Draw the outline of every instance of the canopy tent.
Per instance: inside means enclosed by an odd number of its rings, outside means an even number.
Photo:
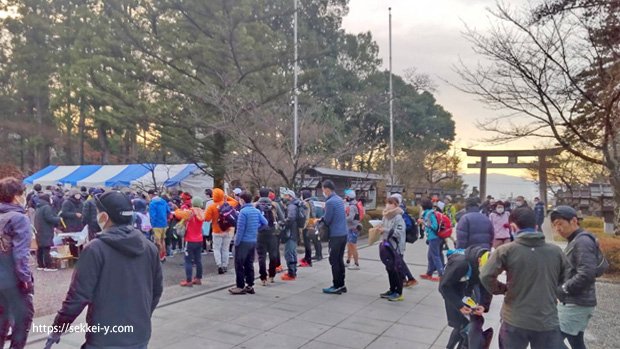
[[[203,193],[205,188],[212,188],[214,184],[213,178],[202,172],[196,164],[181,164],[177,165],[159,164],[131,164],[129,165],[91,165],[69,166],[49,166],[26,178],[24,182],[29,185],[39,184],[43,186],[61,184],[74,187],[102,187],[111,188],[128,187],[145,190],[156,187],[177,188],[190,192],[194,195]]]

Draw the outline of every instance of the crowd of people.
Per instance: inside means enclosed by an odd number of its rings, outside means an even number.
[[[212,251],[219,274],[227,273],[231,251],[235,270],[235,286],[229,289],[231,295],[255,294],[254,257],[258,255],[259,279],[263,287],[273,283],[278,270],[287,267],[280,279],[291,283],[301,276],[297,267],[309,267],[322,258],[322,242],[328,241],[332,283],[321,291],[327,294],[344,294],[348,292],[345,281],[346,271],[361,269],[357,246],[365,211],[354,190],[344,190],[344,197],[339,197],[334,182],[326,180],[321,185],[324,202],[303,189],[299,194],[287,188],[280,188],[278,196],[274,190],[263,188],[255,194],[237,187],[229,197],[221,188],[206,189],[202,198],[183,192],[124,192],[95,188],[78,190],[36,186],[28,194],[22,182],[14,178],[4,178],[0,183],[0,347],[11,333],[11,348],[24,348],[33,316],[34,278],[29,266],[32,233],[30,216],[36,229],[37,267],[44,272],[55,270],[50,257],[55,228],[70,232],[87,229],[90,242],[74,251],[79,257],[66,298],[53,323],[56,329],[48,338],[47,347],[59,342],[62,330],[87,307],[87,323],[103,325],[128,324],[135,326],[133,333],[114,336],[92,333],[86,334],[86,347],[117,347],[146,348],[151,334],[151,316],[163,292],[162,263],[176,251],[184,254],[185,279],[179,283],[184,287],[201,286],[203,277],[202,254]],[[381,234],[379,254],[387,272],[389,289],[378,296],[393,302],[404,300],[403,289],[418,284],[404,259],[407,243],[426,241],[428,266],[421,278],[437,284],[443,297],[449,326],[453,328],[447,348],[488,348],[494,329],[484,329],[484,314],[489,311],[493,295],[505,294],[501,312],[502,324],[498,335],[500,348],[564,348],[566,339],[572,349],[585,348],[584,333],[596,305],[595,282],[605,269],[596,238],[580,227],[578,214],[572,207],[560,206],[548,212],[553,229],[569,243],[565,251],[546,241],[542,229],[546,207],[537,199],[532,210],[522,196],[515,203],[470,197],[459,212],[449,196],[421,199],[419,217],[412,217],[401,194],[395,193],[387,198],[380,223],[375,227]],[[304,256],[298,260],[297,245],[304,245]],[[284,246],[284,266],[281,261],[280,245]]]

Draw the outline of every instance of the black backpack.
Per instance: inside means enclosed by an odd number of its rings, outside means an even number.
[[[302,201],[300,201],[296,203],[297,208],[296,221],[296,223],[298,228],[305,228],[307,221],[307,208],[306,204]]]
[[[269,223],[265,226],[261,227],[260,231],[265,230],[269,230],[275,228],[275,224],[276,220],[274,212],[274,208],[272,204],[270,203],[259,203],[257,206],[258,210],[260,211],[267,221]]]

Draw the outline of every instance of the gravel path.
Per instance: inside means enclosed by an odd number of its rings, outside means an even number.
[[[598,305],[586,331],[586,343],[590,349],[603,349],[620,348],[620,331],[618,331],[618,320],[620,312],[620,301],[618,297],[620,293],[620,283],[597,282],[597,301]]]

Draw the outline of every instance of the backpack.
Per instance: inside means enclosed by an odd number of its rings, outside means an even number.
[[[296,224],[299,229],[305,228],[306,226],[308,216],[307,215],[307,211],[308,209],[304,201],[300,201],[296,203],[297,208],[296,219]]]
[[[452,233],[452,228],[451,219],[446,215],[442,213],[435,211],[434,212],[435,216],[437,220],[439,227],[437,232],[436,232],[439,238],[444,239],[451,237]]]
[[[266,226],[262,226],[259,230],[259,231],[270,230],[274,228],[275,228],[276,216],[274,212],[275,209],[271,203],[267,204],[268,203],[258,203],[257,208],[265,218],[266,219],[268,223]]]
[[[364,205],[361,201],[357,201],[357,206],[358,214],[357,214],[355,219],[359,221],[361,221],[364,219],[365,213],[365,209]]]
[[[413,220],[406,210],[403,210],[403,212],[402,217],[405,223],[406,231],[406,242],[409,243],[414,243],[418,238],[419,234],[418,229],[418,225],[413,223],[415,222]]]
[[[379,248],[379,254],[381,260],[388,270],[393,271],[398,271],[400,266],[401,260],[401,256],[396,250],[392,242],[394,239],[394,228],[388,233],[388,237],[380,243]]]
[[[222,231],[226,231],[232,227],[235,227],[238,216],[238,212],[231,205],[226,202],[224,202],[218,209],[219,214],[218,221],[217,221]]]
[[[587,236],[594,241],[597,248],[597,265],[595,269],[595,276],[598,277],[602,276],[608,269],[610,265],[609,264],[609,263],[605,257],[600,247],[600,244],[597,238],[590,233],[586,232],[579,235],[583,235]],[[568,255],[568,250],[567,253]]]
[[[187,223],[184,219],[180,221],[175,225],[176,236],[179,238],[184,238],[185,234],[186,236],[187,227]]]

